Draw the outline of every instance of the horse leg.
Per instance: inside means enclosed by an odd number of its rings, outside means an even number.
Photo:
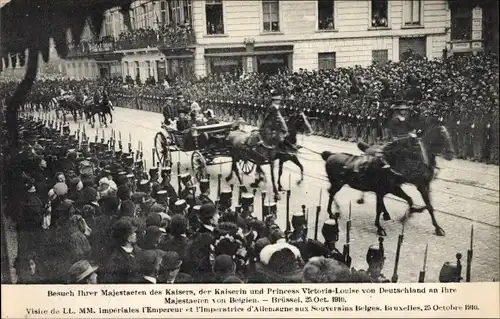
[[[270,161],[269,165],[270,165],[271,180],[274,194],[274,200],[276,201],[280,200],[281,196],[280,198],[279,192],[276,186],[275,176],[274,167],[274,161]]]
[[[426,207],[419,207],[415,206],[415,205],[412,198],[403,191],[401,187],[399,187],[397,188],[391,192],[394,195],[403,199],[408,203],[410,211],[409,210],[410,214],[413,213],[419,213],[423,211]]]
[[[436,234],[439,236],[443,236],[445,235],[445,231],[439,226],[435,218],[433,206],[432,207],[430,196],[430,189],[429,184],[425,185],[421,185],[417,186],[417,188],[421,194],[424,201],[431,217],[433,226],[435,227]]]
[[[297,181],[297,185],[299,185],[303,182],[304,178],[304,168],[303,166],[296,155],[291,155],[290,157],[290,161],[292,161],[295,165],[299,167],[301,176],[299,181]]]
[[[327,207],[327,213],[329,214],[329,218],[333,219],[335,215],[332,211],[332,203],[335,203],[336,208],[336,212],[340,212],[340,209],[338,204],[335,198],[336,193],[338,193],[342,187],[342,185],[340,185],[336,182],[331,179],[330,180],[330,188],[328,188],[329,198],[328,204]]]
[[[283,171],[283,166],[284,162],[287,162],[281,157],[279,157],[279,161],[278,178],[278,191],[283,191],[283,188],[281,184],[281,178]]]
[[[110,124],[114,123],[113,122],[113,117],[111,112],[110,110],[108,114],[110,115]]]
[[[263,172],[261,166],[261,165],[256,163],[256,169],[255,176],[256,174],[255,181],[249,185],[253,188],[258,188],[262,180],[262,176]]]
[[[386,236],[386,232],[385,231],[380,224],[380,216],[384,209],[384,202],[383,204],[384,195],[382,194],[376,194],[376,214],[375,225],[377,228],[377,234],[380,236]]]

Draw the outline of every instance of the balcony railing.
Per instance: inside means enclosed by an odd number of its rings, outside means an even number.
[[[193,31],[186,27],[172,26],[164,26],[157,30],[150,29],[146,30],[142,29],[122,33],[116,43],[116,50],[124,50],[139,49],[151,47],[176,48],[180,48],[190,46],[196,44],[196,39]]]
[[[112,52],[116,50],[114,41],[94,41],[96,42],[90,41],[83,41],[77,46],[71,43],[68,46],[70,56],[82,56],[80,57],[87,56],[97,53],[101,53]]]

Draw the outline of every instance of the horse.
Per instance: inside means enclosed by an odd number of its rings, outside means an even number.
[[[272,183],[275,199],[279,199],[278,191],[282,190],[281,179],[283,171],[283,164],[288,161],[295,163],[301,169],[301,179],[296,183],[299,184],[303,181],[303,166],[298,159],[296,151],[291,149],[289,145],[295,145],[297,141],[297,133],[305,131],[312,133],[311,127],[306,117],[303,112],[293,114],[287,119],[288,133],[283,142],[270,147],[264,144],[259,142],[261,138],[259,130],[254,130],[250,132],[246,132],[239,130],[234,131],[229,134],[226,140],[229,144],[230,153],[232,160],[232,165],[230,174],[226,178],[227,182],[232,179],[234,171],[241,185],[242,181],[237,165],[238,160],[248,160],[254,162],[256,166],[256,178],[250,187],[259,187],[260,182],[262,182],[264,174],[262,170],[262,165],[266,164],[270,165]],[[276,188],[274,170],[274,161],[279,159],[279,169],[278,184],[279,188]]]
[[[335,199],[336,193],[346,184],[355,189],[363,191],[373,191],[376,195],[376,216],[375,223],[378,235],[385,237],[386,233],[379,221],[382,212],[386,221],[391,219],[383,201],[386,194],[392,194],[405,200],[410,205],[409,214],[428,210],[437,235],[444,236],[445,232],[438,224],[434,215],[434,210],[430,200],[430,183],[434,177],[434,168],[429,163],[429,158],[441,153],[446,160],[452,160],[454,156],[454,151],[448,131],[444,126],[434,125],[428,127],[421,138],[417,138],[410,136],[401,138],[384,146],[381,151],[384,155],[384,159],[401,174],[396,174],[390,169],[384,168],[381,162],[381,157],[365,154],[358,156],[345,153],[334,153],[327,151],[322,152],[321,156],[325,162],[325,167],[330,184],[329,193],[329,199],[327,211],[330,217],[335,216],[332,212],[332,202],[335,202],[338,211],[339,206]],[[403,183],[410,183],[416,186],[422,196],[426,206],[418,208],[414,204],[412,199],[400,188]],[[348,163],[356,163],[360,170],[356,171]]]
[[[87,119],[92,126],[93,128],[95,125],[95,116],[97,113],[99,120],[101,127],[103,122],[104,122],[105,127],[107,127],[107,122],[106,115],[110,115],[110,125],[113,121],[113,117],[111,112],[112,106],[112,105],[111,101],[108,101],[108,105],[102,105],[102,103],[98,103],[98,104],[95,103],[91,100],[87,100],[86,103],[86,109]]]
[[[63,119],[64,122],[66,122],[66,113],[65,111],[69,112],[73,117],[75,123],[77,122],[78,110],[82,109],[82,108],[81,104],[76,101],[77,100],[67,99],[63,97],[59,97],[61,98],[55,98],[57,102],[58,107],[56,107],[56,115],[58,119],[59,117],[59,111],[62,111]]]
[[[299,112],[293,114],[286,119],[288,127],[288,134],[285,138],[284,143],[281,144],[280,150],[277,154],[277,159],[279,160],[278,173],[278,190],[280,191],[284,190],[281,184],[281,178],[283,171],[283,166],[287,161],[291,161],[300,169],[301,179],[297,181],[297,185],[301,184],[304,178],[304,170],[303,166],[299,160],[297,156],[297,150],[291,149],[289,145],[297,145],[297,132],[305,132],[309,135],[313,133],[311,126],[307,118],[303,112]]]

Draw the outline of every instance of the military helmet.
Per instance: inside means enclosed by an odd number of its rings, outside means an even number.
[[[152,168],[150,169],[149,170],[149,176],[151,177],[157,175],[159,170],[158,168]]]
[[[253,214],[254,198],[254,194],[250,193],[243,193],[241,196],[241,202],[242,210],[251,214],[252,212]]]
[[[151,190],[151,185],[149,180],[145,179],[143,179],[138,183],[138,187],[137,190],[141,192],[149,193]]]
[[[209,190],[210,188],[210,181],[207,179],[201,179],[199,182],[200,191],[203,192],[205,192]]]
[[[181,199],[179,200],[177,200],[174,205],[175,207],[175,212],[173,213],[184,213],[189,207],[189,206],[186,201],[187,200]]]
[[[442,267],[439,276],[439,281],[443,283],[454,282],[458,282],[462,279],[461,274],[462,268],[461,261],[462,255],[459,253],[456,254],[457,261],[455,262],[445,262]]]
[[[307,223],[305,216],[306,215],[302,212],[297,212],[292,215],[291,223],[293,228],[298,228],[303,225],[306,225]]]
[[[264,204],[263,209],[263,215],[264,217],[268,217],[268,216],[272,215],[276,216],[277,214],[277,206],[275,202],[271,203],[268,203]]]
[[[191,175],[189,173],[185,173],[180,175],[181,182],[182,182],[186,187],[188,183],[191,179]]]
[[[171,174],[171,168],[169,167],[164,167],[166,168],[162,168],[161,171],[161,175],[162,177],[166,176],[170,176]]]
[[[383,237],[379,237],[378,242],[379,240],[379,245],[371,245],[368,249],[367,253],[366,258],[367,263],[370,265],[374,263],[380,263],[384,261],[385,260],[384,251],[383,241],[384,241]]]
[[[232,190],[230,189],[223,189],[220,194],[219,203],[220,206],[225,208],[229,208],[231,206],[232,196]]]
[[[167,203],[168,201],[168,194],[166,190],[160,190],[156,192],[156,199],[158,203]]]
[[[326,243],[330,243],[337,242],[339,239],[339,228],[338,221],[335,219],[329,219],[324,222],[324,223],[321,231]]]

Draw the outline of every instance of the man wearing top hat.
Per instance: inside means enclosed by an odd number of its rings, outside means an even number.
[[[170,210],[173,210],[175,202],[177,201],[178,197],[177,193],[175,189],[171,184],[170,182],[171,178],[171,167],[161,168],[161,174],[162,180],[160,186],[161,184],[161,189],[165,190],[167,191],[167,195],[169,199],[169,206]]]
[[[275,91],[272,95],[272,103],[260,127],[261,135],[265,144],[270,147],[275,146],[283,142],[285,138],[288,134],[288,128],[286,123],[283,117],[280,112],[280,109],[282,97],[278,94]]]
[[[185,173],[181,175],[180,176],[181,181],[184,186],[184,188],[182,188],[180,194],[179,193],[179,198],[184,199],[186,199],[188,195],[193,194],[194,196],[194,192],[195,188],[190,174],[189,173]],[[193,188],[194,186],[194,190]]]

